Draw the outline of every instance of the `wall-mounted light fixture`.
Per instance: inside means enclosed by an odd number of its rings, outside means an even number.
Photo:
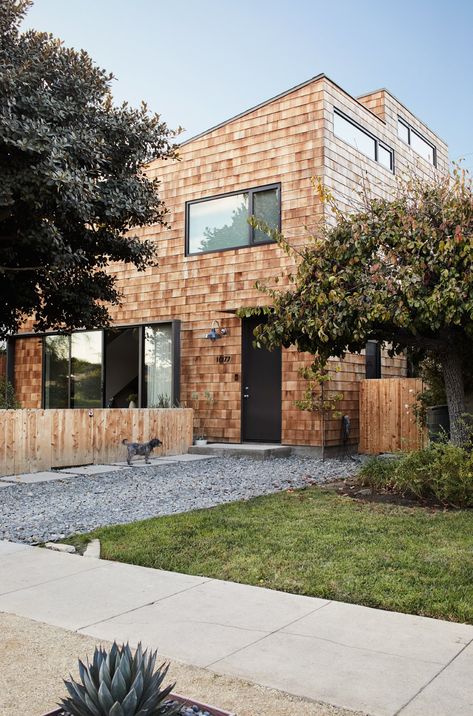
[[[220,326],[219,322],[217,320],[213,320],[211,326],[210,331],[203,337],[212,341],[212,342],[223,337],[224,336],[228,335],[228,330],[225,328]]]

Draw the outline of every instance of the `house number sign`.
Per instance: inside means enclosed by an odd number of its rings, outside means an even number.
[[[230,363],[231,361],[231,356],[229,355],[221,355],[216,357],[216,362],[219,364]]]

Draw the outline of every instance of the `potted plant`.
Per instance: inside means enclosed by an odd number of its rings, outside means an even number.
[[[44,716],[145,716],[216,716],[233,716],[230,713],[172,693],[175,683],[162,687],[169,668],[169,664],[162,664],[155,670],[157,652],[143,651],[140,642],[134,656],[128,644],[119,647],[115,641],[108,652],[101,647],[95,649],[92,661],[86,665],[79,659],[80,683],[73,680],[64,681],[69,696],[61,701],[60,707]]]
[[[131,393],[127,398],[128,402],[128,408],[132,409],[137,407],[138,397],[139,396],[135,393]]]
[[[194,418],[196,429],[195,445],[199,447],[207,445],[206,425],[210,415],[214,401],[213,395],[209,390],[205,390],[202,395],[202,399],[199,393],[195,392],[191,393],[191,398],[194,410]],[[201,408],[201,401],[205,405]]]

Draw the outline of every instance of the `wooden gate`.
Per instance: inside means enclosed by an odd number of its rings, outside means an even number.
[[[376,454],[387,452],[419,450],[425,443],[425,432],[418,424],[415,418],[414,409],[417,394],[422,391],[422,380],[415,378],[394,378],[390,379],[377,379],[361,380],[360,385],[359,407],[360,415],[360,434],[359,453]]]

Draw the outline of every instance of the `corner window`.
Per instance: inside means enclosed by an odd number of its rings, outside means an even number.
[[[334,110],[334,123],[333,130],[335,135],[352,146],[373,160],[379,163],[390,171],[394,172],[394,151],[370,133],[337,110]]]
[[[186,254],[189,255],[249,246],[269,242],[268,236],[259,230],[251,227],[247,221],[251,215],[263,221],[271,228],[280,229],[280,184],[276,184],[186,203]]]
[[[413,150],[427,161],[436,167],[436,148],[406,122],[398,117],[398,136],[405,142],[410,145]]]
[[[104,331],[80,331],[67,335],[48,335],[44,337],[43,349],[43,404],[45,408],[84,408],[171,407],[179,401],[179,321],[173,321],[169,323],[108,329]]]

